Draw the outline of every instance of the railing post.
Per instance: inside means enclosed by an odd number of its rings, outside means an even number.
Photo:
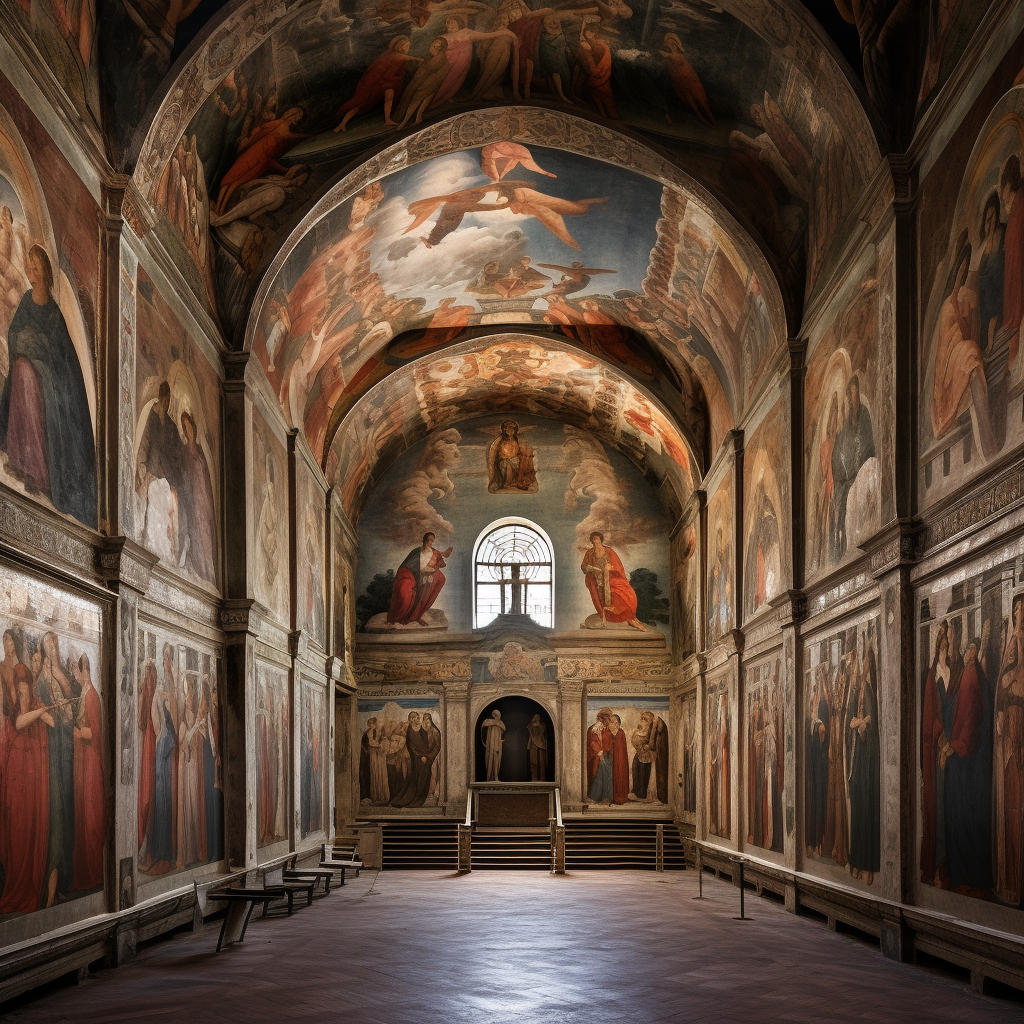
[[[550,822],[550,871],[554,874],[565,874],[565,828],[554,817]]]
[[[661,823],[656,826],[656,872],[664,872],[664,827]]]
[[[471,869],[472,826],[460,823],[458,826],[458,874],[470,873]]]
[[[703,849],[698,843],[696,846],[696,867],[698,875],[698,896],[692,899],[704,900],[702,889],[703,887]]]

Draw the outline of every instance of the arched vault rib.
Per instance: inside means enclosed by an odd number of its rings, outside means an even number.
[[[372,484],[400,454],[426,434],[459,421],[486,415],[524,413],[553,418],[588,432],[627,455],[653,483],[670,515],[677,518],[694,488],[694,454],[683,431],[655,397],[606,364],[562,342],[510,331],[480,343],[480,338],[461,343],[437,355],[426,356],[401,368],[362,397],[351,409],[334,438],[324,466],[329,483],[339,488],[344,508],[354,524]]]

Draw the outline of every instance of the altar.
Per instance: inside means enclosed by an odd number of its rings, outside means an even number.
[[[473,798],[473,819],[476,824],[504,826],[547,826],[552,818],[556,817],[556,793],[558,785],[552,782],[475,782],[470,785]]]

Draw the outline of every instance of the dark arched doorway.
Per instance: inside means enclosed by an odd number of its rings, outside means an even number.
[[[553,723],[550,716],[543,706],[534,700],[523,696],[507,696],[491,702],[482,710],[475,724],[475,781],[482,782],[487,779],[484,739],[482,725],[484,721],[490,719],[493,711],[498,710],[505,726],[499,775],[500,782],[554,781],[555,755],[555,743]],[[530,736],[528,727],[536,714],[544,725],[547,748],[546,766],[542,777],[536,780],[531,779],[530,753],[528,748]]]

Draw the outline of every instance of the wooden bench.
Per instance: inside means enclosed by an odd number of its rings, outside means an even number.
[[[297,856],[292,856],[282,872],[283,881],[302,881],[307,882],[312,881],[314,888],[319,880],[324,880],[324,896],[331,892],[331,883],[334,877],[334,870],[327,868],[315,867],[296,867]]]
[[[216,949],[219,954],[223,946],[225,937],[228,932],[237,928],[244,906],[244,915],[241,919],[241,928],[237,938],[229,939],[229,944],[244,941],[244,936],[255,904],[264,903],[264,915],[269,904],[275,900],[286,898],[289,902],[289,913],[293,896],[282,886],[268,886],[261,888],[247,888],[243,886],[230,886],[223,890],[209,892],[205,899],[228,902],[230,904],[221,929]]]
[[[288,916],[292,915],[294,908],[294,901],[296,894],[305,893],[307,901],[306,906],[312,905],[313,893],[316,883],[316,879],[289,879],[283,876],[286,869],[282,868],[282,881],[269,883],[266,888],[282,890],[281,895],[276,898],[287,898]],[[266,900],[261,917],[265,917],[273,900]]]
[[[345,874],[347,870],[354,870],[357,878],[363,865],[358,858],[354,846],[350,849],[348,857],[336,857],[334,849],[324,842],[321,846],[321,856],[319,868],[342,872],[340,886],[345,886]]]

